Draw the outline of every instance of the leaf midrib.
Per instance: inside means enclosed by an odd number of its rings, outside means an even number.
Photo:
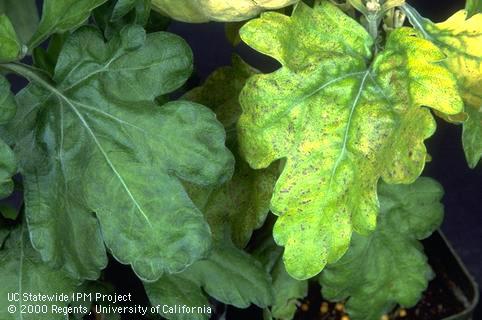
[[[345,129],[342,146],[341,151],[332,169],[328,190],[331,190],[333,180],[339,165],[343,159],[346,153],[349,132],[351,127],[351,123],[353,118],[354,112],[362,94],[367,79],[370,74],[370,68],[364,74],[362,79],[357,93],[351,107],[349,117]]]
[[[8,64],[8,69],[20,74],[42,86],[53,94],[57,96],[57,98],[66,102],[67,104],[76,115],[93,140],[109,166],[119,180],[124,189],[149,226],[153,226],[152,225],[147,215],[135,198],[124,180],[108,156],[94,132],[85,119],[76,107],[75,105],[75,101],[72,101],[55,87],[47,82],[34,72],[26,67],[18,64]]]

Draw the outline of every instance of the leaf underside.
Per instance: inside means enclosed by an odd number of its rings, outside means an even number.
[[[427,106],[446,114],[456,114],[462,111],[462,105],[453,76],[438,62],[446,57],[438,48],[409,28],[400,28],[390,33],[383,51],[373,58],[371,51],[373,40],[362,27],[329,2],[325,1],[311,8],[300,2],[291,17],[271,12],[247,23],[240,31],[241,38],[254,49],[278,60],[283,66],[271,74],[252,76],[239,96],[243,111],[238,124],[238,133],[242,155],[253,168],[264,168],[277,159],[286,158],[284,170],[277,182],[271,202],[271,210],[279,216],[274,229],[275,242],[285,247],[284,260],[288,272],[297,279],[307,279],[319,273],[326,264],[336,262],[347,250],[353,230],[366,235],[375,228],[378,209],[376,190],[379,177],[389,183],[411,183],[418,177],[423,169],[427,154],[423,141],[434,133],[435,122]]]

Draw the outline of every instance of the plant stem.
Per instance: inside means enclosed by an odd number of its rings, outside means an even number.
[[[373,39],[376,41],[378,37],[378,31],[379,21],[378,17],[379,16],[371,15],[367,17],[368,25],[368,30]]]
[[[47,89],[55,89],[50,78],[47,74],[41,70],[25,64],[19,63],[6,63],[4,64],[0,64],[0,69],[4,69],[4,70],[12,72],[23,77],[32,82],[34,82],[42,86]]]

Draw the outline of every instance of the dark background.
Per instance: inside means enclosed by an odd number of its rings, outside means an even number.
[[[462,126],[448,124],[437,119],[438,129],[435,135],[425,142],[433,160],[426,165],[423,175],[435,178],[442,184],[446,192],[443,201],[445,205],[445,219],[442,228],[448,238],[477,282],[482,283],[481,253],[482,233],[482,212],[480,208],[482,199],[482,164],[473,170],[468,168],[462,148],[461,139]],[[236,48],[232,47],[225,37],[223,24],[218,23],[192,24],[173,22],[168,30],[181,36],[188,42],[194,52],[195,72],[189,84],[193,86],[199,84],[212,72],[219,67],[230,65],[231,54],[237,53],[253,66],[263,71],[267,72],[275,70],[278,64],[271,59],[256,53],[245,45],[241,44]],[[443,21],[456,11],[464,7],[466,1],[460,0],[408,0],[422,15],[436,22]],[[13,87],[17,90],[25,85],[24,81],[14,77]],[[42,1],[38,0],[39,8]],[[138,282],[131,285],[138,286]]]

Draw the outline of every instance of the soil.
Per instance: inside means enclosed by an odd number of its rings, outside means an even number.
[[[422,300],[414,307],[409,309],[397,308],[380,319],[385,320],[398,320],[402,319],[417,320],[440,320],[452,315],[460,313],[464,310],[464,305],[456,296],[457,289],[454,283],[444,274],[439,274],[434,280],[430,282],[427,290],[424,294]],[[317,284],[313,284],[310,288],[308,297],[301,302],[294,320],[348,320],[350,319],[344,311],[344,305],[341,303],[329,303],[324,300],[320,293],[320,288]]]

